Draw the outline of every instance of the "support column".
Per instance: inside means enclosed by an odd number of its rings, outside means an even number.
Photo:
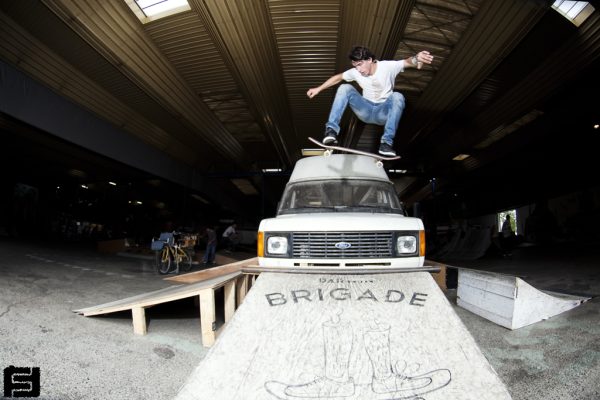
[[[134,334],[139,335],[147,335],[147,327],[145,313],[145,308],[141,307],[132,307],[132,320],[133,324]]]
[[[215,301],[214,290],[210,287],[209,289],[200,290],[199,296],[200,300],[200,318],[202,341],[204,347],[209,347],[213,345],[216,337],[215,333],[216,329]]]

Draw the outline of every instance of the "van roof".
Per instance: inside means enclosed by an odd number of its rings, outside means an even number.
[[[389,182],[389,179],[383,167],[377,167],[375,158],[361,155],[339,154],[334,154],[329,156],[312,156],[298,160],[292,173],[289,182],[312,180],[331,179],[371,179]]]

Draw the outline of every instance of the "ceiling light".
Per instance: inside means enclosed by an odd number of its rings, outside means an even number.
[[[387,171],[390,173],[396,173],[403,174],[407,173],[407,170],[399,169],[391,169]]]
[[[460,154],[456,156],[452,159],[456,161],[461,161],[471,156],[467,154]]]
[[[600,124],[596,124],[592,127],[595,129],[596,129],[600,128]]]
[[[116,186],[118,185],[114,182],[110,181],[109,182],[108,181],[109,185]]]
[[[266,173],[273,173],[282,172],[282,169],[280,168],[266,168],[261,170],[263,171],[261,172]]]
[[[83,184],[81,184],[80,187],[84,189],[88,189],[88,186],[87,186]]]

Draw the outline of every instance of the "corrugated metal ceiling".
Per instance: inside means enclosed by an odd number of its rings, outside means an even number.
[[[598,60],[598,12],[578,30],[548,17],[550,1],[420,0],[403,1],[389,0],[189,0],[191,10],[142,25],[123,0],[24,0],[0,3],[1,32],[0,57],[103,118],[200,172],[227,170],[255,171],[263,167],[289,167],[299,158],[301,148],[310,147],[306,138],[321,136],[335,89],[329,89],[310,101],[305,92],[348,67],[347,52],[355,44],[366,44],[382,59],[404,59],[425,48],[435,56],[433,64],[420,70],[409,69],[398,77],[395,87],[407,98],[407,107],[399,128],[395,146],[404,157],[394,166],[427,175],[443,170],[456,151],[477,152],[476,145],[535,109],[564,84]],[[561,24],[558,30],[568,36],[556,50],[540,53],[544,59],[530,60],[526,72],[512,61],[523,56],[518,45],[540,46],[545,32],[556,28],[551,24]],[[344,119],[343,142],[371,151],[379,140],[380,128],[363,124],[352,118]],[[404,193],[421,193],[428,183],[412,176]],[[467,170],[485,166],[485,157],[469,161]]]

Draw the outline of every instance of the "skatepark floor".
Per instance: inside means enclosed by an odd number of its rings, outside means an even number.
[[[183,300],[147,309],[148,335],[138,336],[133,334],[130,312],[119,312],[100,317],[84,317],[71,311],[167,287],[173,285],[157,275],[150,259],[99,254],[90,246],[24,242],[0,239],[0,371],[6,374],[6,367],[38,367],[40,371],[40,399],[64,400],[69,399],[172,399],[209,349],[202,347],[198,311],[193,301]],[[515,400],[557,399],[598,400],[600,396],[600,302],[600,248],[590,245],[517,248],[509,258],[487,257],[477,260],[444,260],[452,265],[518,275],[536,288],[592,297],[589,301],[574,309],[541,322],[511,331],[456,306],[456,289],[446,290],[446,296]],[[231,257],[250,258],[252,254],[234,253]]]

